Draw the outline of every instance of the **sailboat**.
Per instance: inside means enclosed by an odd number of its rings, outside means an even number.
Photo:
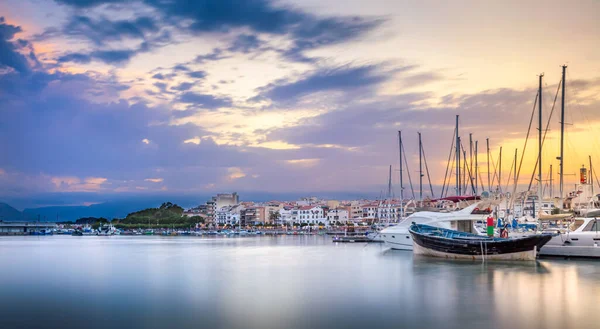
[[[543,256],[578,257],[583,257],[600,258],[600,232],[599,223],[596,218],[574,218],[569,221],[562,216],[572,216],[569,214],[558,214],[552,215],[540,216],[539,220],[560,220],[568,223],[566,230],[553,237],[545,246],[541,248],[539,254]],[[563,186],[564,151],[564,136],[565,106],[566,70],[567,66],[563,64],[562,69],[561,125],[560,154],[558,158],[560,161],[560,195],[561,201],[564,201]],[[541,161],[541,128],[540,131],[540,148],[538,161]],[[541,76],[539,92],[541,97]],[[541,170],[538,178],[541,183]],[[540,105],[540,119],[541,117],[541,103]],[[540,194],[541,196],[541,188],[538,188]],[[541,163],[537,164],[541,169]],[[557,217],[558,215],[562,218]]]

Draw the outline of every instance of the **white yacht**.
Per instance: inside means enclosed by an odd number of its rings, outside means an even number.
[[[461,210],[452,212],[435,212],[425,211],[417,212],[407,217],[397,225],[386,228],[378,234],[389,248],[401,250],[413,250],[413,241],[408,229],[413,222],[417,224],[425,224],[433,226],[472,233],[479,233],[474,224],[478,221],[484,221],[490,216],[492,207],[488,206],[490,202],[477,202]]]
[[[569,230],[561,233],[550,240],[545,246],[540,249],[539,254],[543,256],[579,257],[587,257],[600,258],[600,220],[595,218],[575,218],[573,223]]]

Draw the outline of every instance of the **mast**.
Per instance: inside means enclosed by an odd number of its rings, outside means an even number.
[[[488,191],[491,191],[491,187],[490,164],[490,153],[489,142],[489,138],[486,138],[487,150],[487,169],[488,181],[487,179],[488,185]]]
[[[499,162],[498,179],[498,189],[501,193],[501,182],[502,164],[502,146],[500,147],[499,156]]]
[[[475,186],[476,196],[478,193],[478,178],[479,174],[478,167],[478,141],[475,141],[475,181]]]
[[[456,152],[456,191],[457,195],[461,196],[461,190],[460,169],[460,149],[459,128],[459,115],[456,115],[456,148],[455,146]]]
[[[469,160],[470,158],[469,165],[469,172],[472,172],[473,170],[473,146],[472,133],[469,133]]]
[[[419,132],[418,131],[419,151],[419,198],[422,202],[423,198],[423,193],[422,182],[423,178],[422,161],[422,148],[421,133]]]
[[[517,161],[518,155],[517,157],[518,151],[518,149],[515,149],[514,164],[515,162],[514,169],[514,178],[513,176],[515,189],[516,191],[517,181]]]
[[[551,163],[550,168],[549,177],[550,175],[549,182],[549,193],[550,199],[553,199],[553,172],[552,174],[553,170],[552,170],[553,168]]]
[[[390,199],[392,198],[392,165],[390,165],[389,168],[388,186],[387,198]]]
[[[542,84],[543,74],[539,74],[539,82],[538,93],[539,97],[538,108],[538,126],[539,130],[538,139],[538,198],[539,206],[538,211],[541,210],[542,194],[542,128]],[[534,217],[540,218],[535,213]]]
[[[591,187],[591,193],[593,197],[593,173],[592,168],[593,170],[592,164],[591,155],[589,155],[589,164],[590,170],[589,179],[589,183]]]
[[[400,219],[402,219],[403,215],[403,201],[404,197],[403,190],[403,170],[402,149],[402,138],[401,131],[398,131],[399,145],[399,157],[400,165],[399,163],[400,173],[400,211],[401,211],[400,215]]]
[[[561,117],[560,124],[561,126],[560,145],[559,179],[559,191],[560,195],[559,196],[561,200],[561,209],[562,207],[562,198],[564,197],[563,190],[563,186],[564,182],[563,178],[564,166],[564,134],[565,112],[565,98],[566,80],[565,78],[567,65],[562,65],[562,73],[561,110]],[[540,101],[541,104],[541,98]]]

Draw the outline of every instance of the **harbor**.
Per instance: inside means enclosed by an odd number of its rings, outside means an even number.
[[[0,264],[10,264],[10,271],[0,271],[0,307],[2,311],[0,322],[3,328],[165,328],[286,328],[297,329],[320,328],[393,328],[402,327],[423,328],[478,329],[493,323],[492,328],[595,329],[600,320],[596,310],[600,287],[600,265],[597,261],[581,260],[541,259],[536,262],[506,262],[456,261],[417,256],[409,252],[392,250],[382,244],[348,243],[332,243],[330,236],[320,235],[223,237],[116,236],[110,237],[94,236],[79,238],[55,235],[51,236],[9,236],[0,238]],[[19,312],[26,309],[27,317]]]

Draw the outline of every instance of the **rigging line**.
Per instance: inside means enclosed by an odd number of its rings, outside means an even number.
[[[546,137],[552,117],[560,88],[562,83],[562,78],[557,87],[557,89],[554,100],[548,120],[546,126],[542,140],[542,148],[544,145]],[[528,190],[531,189],[531,188],[535,174],[535,173],[537,169],[539,158],[536,158],[536,160],[534,168],[534,172],[530,180],[529,187],[528,185]]]
[[[591,127],[592,126],[588,116],[585,113],[581,108],[581,107],[576,97],[569,97],[569,99],[573,99],[575,106],[582,116],[586,122],[587,124],[588,133],[592,135],[594,135],[594,133]],[[596,153],[600,153],[598,151],[600,148],[598,144],[598,142],[596,138],[592,139],[594,150]],[[570,81],[571,79],[570,74],[570,70],[567,70],[567,76]]]
[[[526,149],[528,141],[529,136],[531,131],[531,127],[533,122],[536,107],[538,99],[538,94],[536,91],[536,95],[534,100],[532,112],[526,137],[523,150],[520,161],[517,173],[516,181],[517,181],[513,189],[513,193],[511,194],[511,198],[509,203],[509,207],[513,207],[512,206],[514,202],[514,198],[518,183],[518,181],[524,158],[526,153]]]
[[[447,184],[445,192],[442,196],[441,194],[441,197],[447,197],[450,187],[450,182],[452,181],[453,171],[454,170],[450,170],[449,175],[448,182],[448,186]],[[452,155],[452,159],[451,168],[453,168],[454,167],[456,158],[454,154]],[[455,147],[452,147],[452,151],[454,151]]]
[[[475,191],[473,179],[469,166],[466,166],[466,167],[469,177],[471,183],[471,187],[474,194],[476,194]],[[462,143],[462,139],[460,145],[460,146],[464,153],[466,154],[466,152]],[[466,191],[466,188],[465,189]]]
[[[597,184],[598,184],[599,189],[600,187],[600,181],[599,181],[595,171],[593,171],[593,174]]]
[[[404,160],[406,168],[407,176],[408,174],[409,184],[410,186],[413,199],[415,199],[415,195],[411,177],[410,175],[410,171],[408,165],[406,157],[405,149],[404,148],[404,144],[402,144],[401,149],[402,147],[402,152],[404,156]]]
[[[446,179],[448,174],[450,162],[450,159],[452,155],[454,147],[453,148],[454,142],[455,141],[451,139],[452,144],[451,142],[450,152],[447,163],[446,172],[444,178],[443,184],[442,191],[440,195],[442,198],[445,189],[446,183]],[[453,136],[456,134],[456,126],[454,129]]]
[[[491,160],[494,171],[492,177],[492,183],[490,187],[491,188],[494,184],[494,183],[497,179],[497,170],[498,168],[494,161],[493,156],[491,156]],[[498,187],[500,184],[500,182],[498,182]]]
[[[512,163],[511,161],[511,167],[509,173],[509,174],[506,185],[505,191],[508,191],[508,187],[510,183],[513,172],[513,169],[516,164],[516,160],[513,159]]]
[[[423,156],[425,166],[428,179],[428,180],[430,187],[432,198],[435,198],[431,181],[430,176],[424,149],[423,145],[421,143],[421,149]]]

